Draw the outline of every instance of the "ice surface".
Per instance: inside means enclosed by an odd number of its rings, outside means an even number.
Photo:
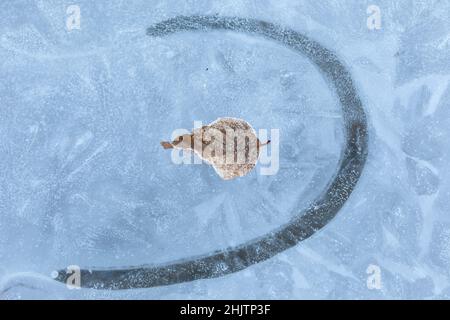
[[[0,249],[0,298],[299,298],[450,298],[450,257],[449,182],[450,72],[450,4],[437,1],[378,1],[382,17],[382,30],[368,30],[366,4],[359,1],[271,1],[243,2],[235,1],[113,1],[77,1],[81,11],[81,30],[66,31],[66,1],[17,1],[0,3]],[[351,70],[370,120],[370,146],[368,162],[355,192],[334,220],[312,238],[270,260],[222,278],[149,289],[118,292],[68,289],[50,280],[51,271],[73,264],[83,266],[124,266],[163,262],[187,257],[238,244],[261,235],[286,222],[323,190],[335,171],[343,141],[340,106],[331,88],[307,59],[273,42],[228,32],[176,34],[160,40],[145,36],[146,27],[170,17],[200,13],[256,18],[278,23],[306,34],[336,52]],[[221,116],[240,117],[256,128],[280,128],[280,170],[275,176],[260,176],[257,169],[247,176],[227,183],[219,179],[210,166],[175,165],[159,144],[178,128],[192,129],[194,119],[208,123]],[[368,265],[378,265],[381,271],[381,290],[367,287]]]

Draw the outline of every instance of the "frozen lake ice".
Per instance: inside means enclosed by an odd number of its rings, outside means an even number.
[[[337,2],[287,1],[248,3],[233,1],[182,3],[175,1],[120,3],[79,1],[81,30],[68,31],[66,24],[68,2],[61,1],[0,3],[0,50],[2,78],[0,82],[0,272],[1,298],[374,298],[448,298],[450,253],[449,246],[448,200],[449,126],[449,4],[439,3],[380,2],[382,25],[380,30],[368,30],[366,6],[355,1],[344,5]],[[368,162],[358,186],[337,217],[324,229],[306,241],[269,260],[225,277],[164,287],[126,291],[68,290],[50,280],[50,271],[69,265],[107,267],[165,262],[228,247],[259,236],[283,224],[323,190],[335,171],[344,140],[339,102],[322,75],[307,59],[274,42],[230,32],[183,33],[156,40],[145,35],[146,27],[173,16],[199,13],[247,17],[271,21],[301,32],[333,50],[346,63],[360,92],[370,125],[370,149]],[[208,165],[175,165],[158,143],[178,128],[191,129],[197,119],[206,124],[224,115],[245,119],[256,128],[280,128],[280,169],[275,176],[260,176],[257,169],[245,177],[224,183]],[[380,268],[381,288],[367,286],[369,265]]]

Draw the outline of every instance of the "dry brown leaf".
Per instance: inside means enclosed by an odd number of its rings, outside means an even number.
[[[220,118],[210,124],[194,130],[191,134],[182,135],[178,137],[171,142],[160,142],[165,149],[173,148],[193,151],[203,160],[212,165],[219,176],[225,180],[228,180],[248,174],[255,166],[258,160],[261,147],[271,142],[269,141],[263,144],[259,141],[253,128],[245,120],[234,118]]]

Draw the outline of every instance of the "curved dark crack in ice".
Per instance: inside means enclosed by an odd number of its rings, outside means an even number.
[[[202,279],[219,277],[236,272],[268,259],[308,238],[328,224],[346,202],[356,185],[363,170],[368,151],[368,137],[366,116],[350,74],[334,53],[300,33],[265,21],[234,17],[206,16],[180,16],[159,23],[147,29],[147,35],[153,37],[163,37],[174,33],[191,31],[204,32],[219,30],[227,30],[261,37],[275,41],[307,57],[334,86],[342,108],[346,141],[341,155],[336,174],[327,187],[307,209],[299,209],[298,214],[287,223],[267,234],[237,246],[217,251],[204,255],[158,265],[145,265],[133,267],[102,269],[81,269],[81,286],[98,289],[123,289],[144,288],[174,284]],[[70,276],[62,269],[57,277],[58,281],[65,282]]]

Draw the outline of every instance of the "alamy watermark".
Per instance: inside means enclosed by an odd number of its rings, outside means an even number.
[[[366,270],[367,275],[368,273],[367,282],[367,288],[371,290],[380,290],[382,286],[381,277],[381,269],[378,265],[370,264]]]
[[[214,165],[255,165],[257,162],[261,164],[258,168],[260,175],[275,175],[279,169],[279,143],[280,136],[279,129],[270,129],[270,134],[268,129],[259,129],[257,134],[251,129],[220,129],[211,127],[207,130],[201,132],[202,125],[202,121],[195,121],[193,134],[186,129],[177,129],[172,132],[171,138],[175,143],[176,147],[172,149],[171,159],[174,164],[201,164],[205,163],[205,159],[214,159]],[[198,155],[194,156],[192,151]]]
[[[81,287],[81,268],[77,265],[71,265],[66,268],[66,274],[68,275],[66,279],[66,287],[69,289],[80,289]],[[56,279],[59,275],[58,271],[53,271],[50,276],[54,279]]]
[[[379,6],[375,5],[369,5],[366,10],[368,15],[369,15],[367,19],[367,26],[369,30],[380,30],[381,28],[381,11]]]
[[[79,6],[77,5],[71,5],[67,7],[66,12],[67,17],[66,18],[66,27],[68,31],[76,30],[80,30],[81,28],[81,10]]]

